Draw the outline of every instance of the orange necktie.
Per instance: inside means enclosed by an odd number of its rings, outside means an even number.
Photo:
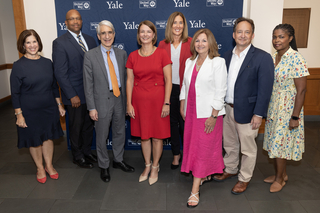
[[[113,90],[113,94],[117,97],[121,96],[120,95],[120,92],[117,79],[113,64],[110,57],[110,51],[107,51],[107,61],[108,63],[110,76]]]

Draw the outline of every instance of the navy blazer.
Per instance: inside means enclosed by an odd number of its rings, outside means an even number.
[[[235,83],[234,92],[234,113],[235,121],[242,124],[250,123],[253,115],[259,115],[265,117],[267,116],[268,105],[269,103],[272,91],[274,78],[274,67],[273,60],[270,54],[266,52],[251,45],[251,46],[242,64],[238,75]],[[232,49],[224,54],[228,72],[232,56]]]
[[[83,68],[84,52],[76,40],[68,30],[67,32],[53,41],[53,50],[52,57],[54,69],[54,73],[62,92],[61,92],[64,105],[71,105],[70,99],[78,94],[82,104],[86,103],[84,92],[83,79]],[[89,49],[89,50],[97,46],[95,39],[92,37],[83,33],[82,34]]]

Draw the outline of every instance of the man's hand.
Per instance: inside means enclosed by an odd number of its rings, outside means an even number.
[[[98,113],[96,109],[92,109],[94,110],[90,110],[89,113],[90,118],[95,121],[98,121]]]
[[[251,123],[252,129],[253,130],[258,129],[260,126],[262,122],[262,117],[256,116],[258,115],[253,115],[252,119],[250,125]]]
[[[80,99],[77,95],[75,96],[70,99],[72,106],[72,107],[77,108],[81,105],[81,103]]]

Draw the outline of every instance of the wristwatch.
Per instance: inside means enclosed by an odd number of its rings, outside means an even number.
[[[299,117],[295,116],[291,116],[292,119],[295,120],[299,120]]]
[[[211,118],[212,116],[215,120],[216,119],[219,117],[217,115],[211,115]]]

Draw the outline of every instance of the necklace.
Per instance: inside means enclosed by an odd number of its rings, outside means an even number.
[[[205,60],[201,60],[198,58],[196,62],[196,70],[199,71],[204,61]],[[200,61],[201,61],[201,62],[200,63]],[[199,64],[199,65],[198,66],[198,64]]]
[[[147,57],[153,54],[155,50],[155,49],[154,45],[153,48],[150,54],[146,55],[143,54],[141,49],[139,49],[140,53],[141,56],[146,57]]]

